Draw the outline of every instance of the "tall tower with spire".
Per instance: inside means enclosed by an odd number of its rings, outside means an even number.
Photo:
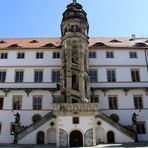
[[[67,6],[67,10],[63,13],[63,17],[61,25],[62,41],[62,66],[61,91],[62,89],[63,102],[76,103],[78,103],[89,102],[90,98],[90,86],[88,76],[89,65],[88,62],[88,37],[89,25],[87,19],[87,15],[85,11],[83,10],[81,5],[76,2],[76,0],[74,0],[71,4]]]

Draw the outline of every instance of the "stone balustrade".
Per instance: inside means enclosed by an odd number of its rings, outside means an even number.
[[[52,111],[61,112],[95,112],[99,111],[99,104],[97,103],[60,103],[58,104],[54,103],[52,104],[51,105],[51,109]]]

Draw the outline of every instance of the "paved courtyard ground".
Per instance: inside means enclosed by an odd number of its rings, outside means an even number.
[[[115,148],[113,147],[120,148],[124,148],[128,147],[133,148],[148,148],[148,142],[142,142],[140,143],[128,143],[124,144],[126,143],[122,144],[101,144],[94,147],[88,147],[91,148]],[[13,147],[18,148],[56,148],[55,146],[51,145],[21,145],[7,144],[0,144],[0,148],[15,148]],[[65,146],[64,148],[66,148]]]

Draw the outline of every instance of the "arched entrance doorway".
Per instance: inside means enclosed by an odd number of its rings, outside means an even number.
[[[37,133],[37,144],[44,144],[44,136],[45,138],[44,132],[41,131]]]
[[[47,131],[47,135],[48,139],[46,140],[48,140],[48,144],[56,144],[56,129],[52,128]]]
[[[74,147],[83,146],[83,136],[81,132],[77,130],[73,131],[70,133],[70,139],[69,137],[70,141],[71,142],[69,142],[71,147]]]
[[[114,132],[110,131],[107,133],[107,139],[108,143],[115,143],[115,141]]]

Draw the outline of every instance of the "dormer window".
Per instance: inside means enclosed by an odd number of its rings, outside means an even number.
[[[101,42],[98,42],[96,43],[92,46],[97,47],[106,47],[108,45],[105,45],[105,44]]]
[[[0,44],[3,44],[7,42],[2,40],[1,39]]]
[[[34,40],[30,41],[30,43],[38,43],[38,41],[37,40]]]
[[[109,42],[114,43],[120,43],[122,41],[116,40],[118,39],[114,39]]]
[[[13,44],[8,47],[9,48],[18,48],[21,47],[17,45],[19,44]]]
[[[140,42],[138,43],[137,43],[133,46],[136,47],[148,47],[145,43]]]
[[[41,47],[50,48],[55,48],[55,46],[51,43],[49,43],[43,46]]]

